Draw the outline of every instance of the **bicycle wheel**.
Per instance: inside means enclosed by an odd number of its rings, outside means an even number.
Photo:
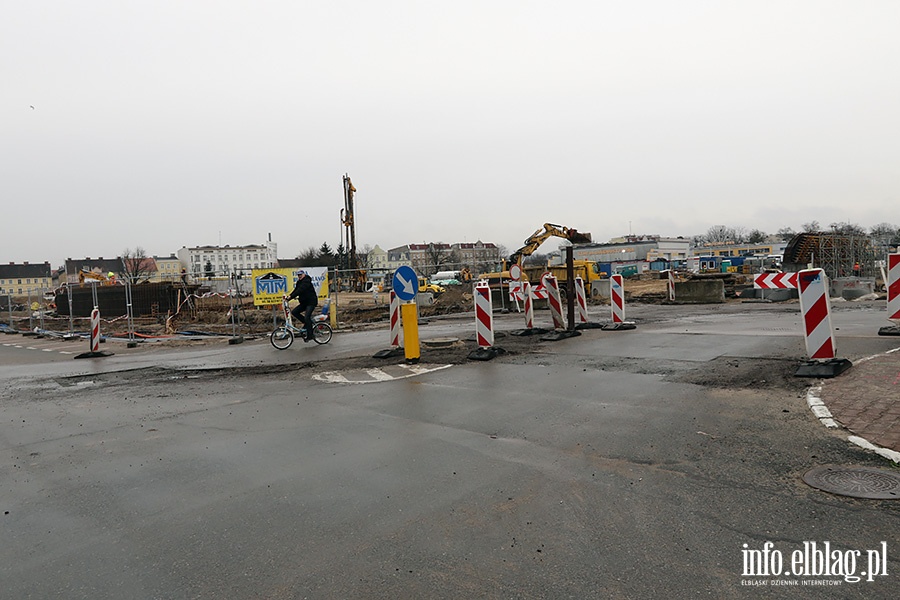
[[[313,327],[313,337],[316,343],[321,344],[326,344],[331,340],[333,333],[331,326],[324,322],[318,322]]]
[[[270,335],[270,343],[276,348],[280,350],[286,349],[290,347],[294,340],[294,336],[290,329],[282,326],[275,329]]]

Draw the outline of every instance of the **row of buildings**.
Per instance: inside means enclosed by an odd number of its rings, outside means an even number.
[[[229,279],[231,275],[249,276],[253,269],[265,269],[283,266],[299,266],[296,259],[278,259],[277,254],[277,243],[273,242],[270,235],[264,244],[241,246],[207,246],[183,247],[169,256],[153,256],[139,258],[68,258],[62,266],[54,268],[48,263],[16,263],[0,264],[0,295],[24,296],[55,289],[66,283],[75,284],[90,279],[107,281],[111,279],[156,282],[199,282],[225,278]],[[376,279],[393,272],[400,266],[409,265],[425,276],[433,273],[443,265],[466,266],[474,271],[493,267],[501,261],[500,248],[494,244],[478,241],[473,243],[434,243],[410,244],[385,250],[376,245],[364,258],[364,267],[371,278]]]
[[[577,260],[587,260],[599,263],[614,265],[614,270],[623,270],[632,268],[639,273],[649,270],[675,268],[698,271],[703,258],[708,258],[712,262],[749,256],[781,257],[788,242],[778,241],[768,241],[754,244],[742,243],[707,244],[694,246],[690,239],[681,237],[669,238],[658,236],[627,236],[604,243],[577,244],[573,246],[573,258]],[[561,264],[563,260],[561,252],[551,253],[550,264]]]
[[[254,269],[276,268],[280,266],[299,266],[296,259],[285,260],[277,257],[277,244],[269,236],[265,243],[242,246],[207,246],[183,247],[169,256],[155,256],[138,259],[100,258],[67,259],[61,267],[54,269],[49,262],[0,264],[0,295],[23,295],[57,288],[66,283],[80,283],[88,273],[104,279],[110,276],[123,280],[159,282],[170,281],[200,282],[228,278],[232,275],[247,276]],[[616,265],[620,268],[636,267],[636,273],[650,270],[654,264],[666,269],[672,266],[688,268],[692,258],[701,257],[729,258],[749,255],[776,256],[783,254],[786,243],[773,241],[757,244],[730,244],[694,246],[688,237],[628,236],[605,243],[575,244],[573,250],[574,259]],[[362,265],[370,279],[377,280],[394,272],[399,266],[408,265],[424,276],[443,270],[467,268],[474,274],[497,270],[505,259],[498,245],[480,241],[469,243],[413,243],[385,250],[377,245],[364,255]],[[550,264],[562,262],[561,250],[550,251]]]
[[[196,282],[218,278],[228,278],[231,274],[249,275],[252,270],[297,265],[294,259],[285,260],[277,258],[277,244],[270,235],[265,243],[241,246],[207,246],[183,247],[169,256],[153,256],[140,259],[140,264],[135,264],[134,259],[102,258],[67,259],[63,265],[54,269],[49,262],[0,264],[0,295],[22,295],[55,289],[66,283],[80,283],[89,272],[101,278],[110,277],[154,282],[173,281]],[[573,258],[623,266],[638,266],[638,272],[650,269],[653,264],[685,266],[692,257],[707,256],[724,258],[751,255],[780,255],[784,252],[785,242],[769,242],[758,244],[732,244],[692,246],[691,240],[681,237],[669,238],[658,236],[628,236],[605,243],[575,244]],[[363,265],[370,279],[376,279],[394,272],[399,266],[409,265],[424,276],[440,270],[467,268],[474,274],[498,269],[504,258],[498,245],[480,241],[469,243],[413,243],[385,250],[377,245],[365,255]],[[550,252],[550,264],[562,261],[561,251]]]

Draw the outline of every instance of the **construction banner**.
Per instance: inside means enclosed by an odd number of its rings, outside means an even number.
[[[301,270],[305,271],[311,278],[319,298],[327,298],[329,294],[328,272],[327,267],[298,267],[292,268],[252,269],[254,306],[262,306],[281,305],[283,295],[290,294],[296,281],[296,273]]]

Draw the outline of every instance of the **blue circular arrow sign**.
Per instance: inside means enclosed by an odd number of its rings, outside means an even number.
[[[418,278],[415,272],[411,267],[405,265],[400,267],[395,271],[392,282],[392,288],[399,299],[405,302],[414,299],[418,291]]]

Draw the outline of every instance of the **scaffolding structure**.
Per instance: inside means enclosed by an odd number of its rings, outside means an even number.
[[[799,233],[789,242],[784,254],[784,264],[786,269],[790,268],[797,270],[804,268],[808,265],[823,269],[829,278],[854,277],[874,278],[879,276],[877,258],[877,249],[871,237],[836,232]]]
[[[877,276],[876,255],[875,247],[870,237],[864,236],[835,233],[819,233],[819,250],[816,265],[823,269],[828,277],[833,279],[841,277],[858,277],[873,278]]]

